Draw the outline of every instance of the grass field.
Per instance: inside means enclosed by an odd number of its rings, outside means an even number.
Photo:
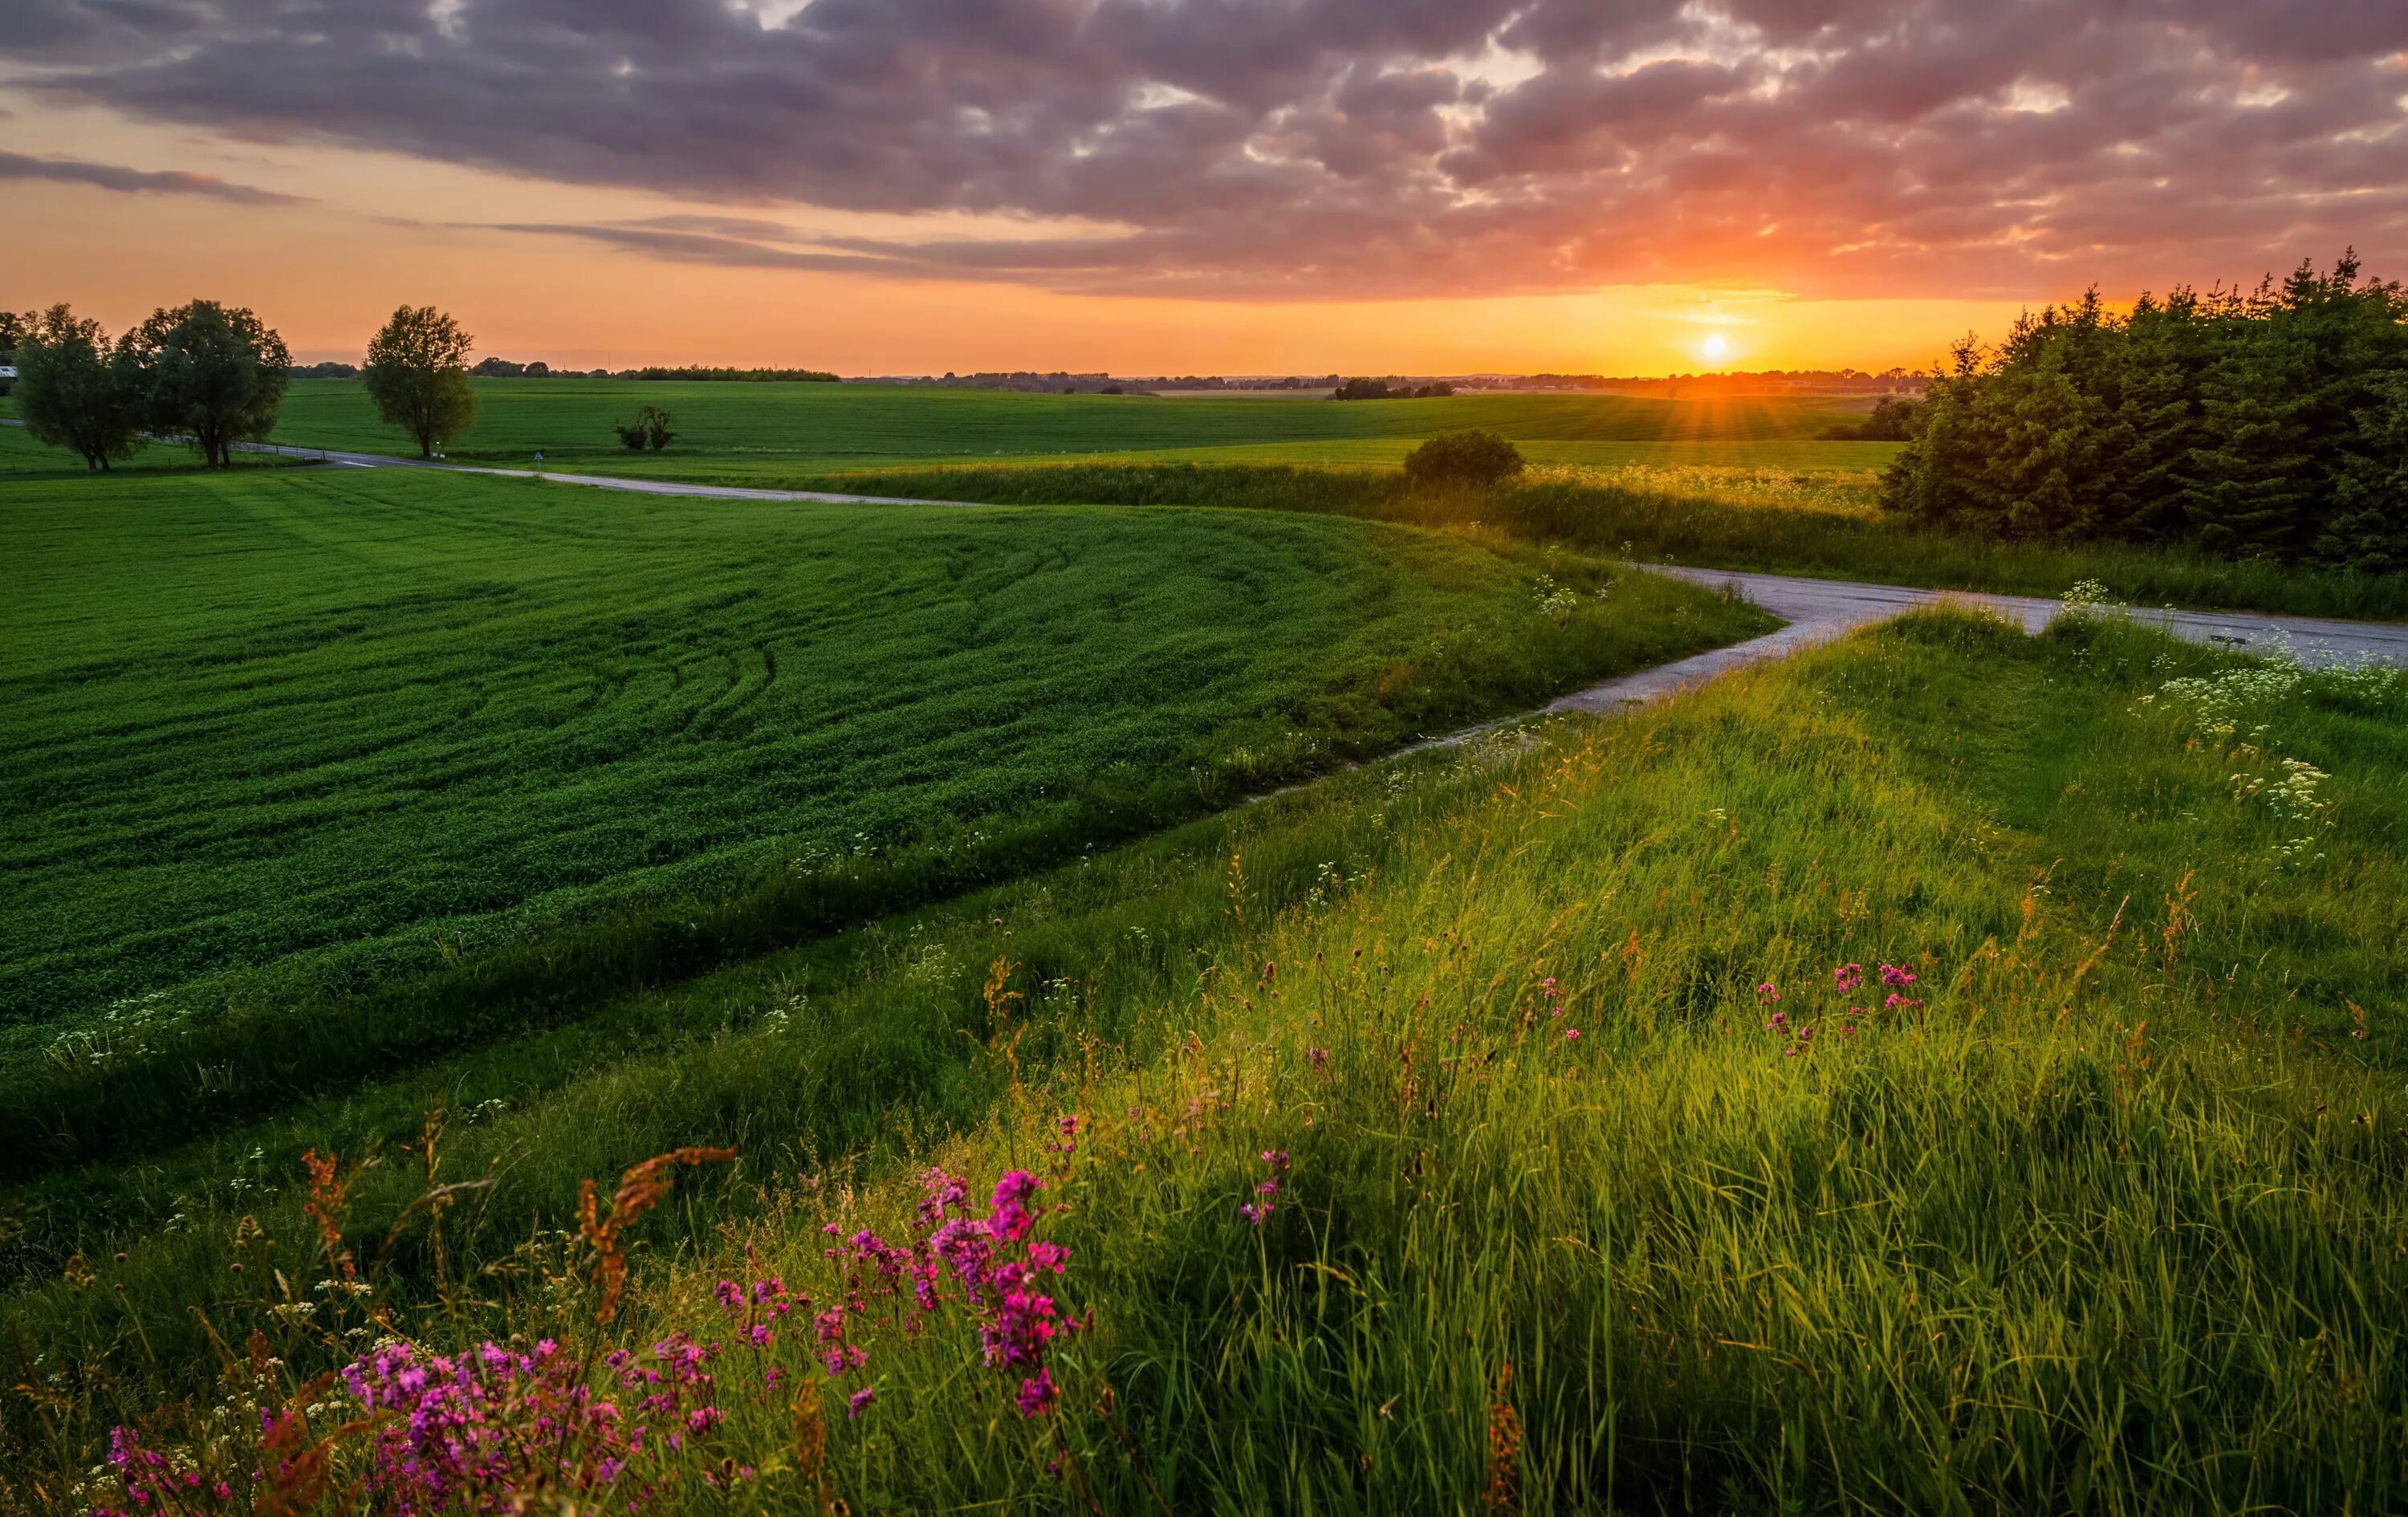
[[[1770,625],[1759,612],[1575,558],[1374,524],[1264,513],[838,508],[634,498],[545,483],[397,471],[289,469],[43,483],[0,504],[0,539],[14,568],[0,674],[7,709],[0,950],[0,1168],[147,1143],[486,1036],[519,1014],[574,1017],[592,994],[694,968],[1156,827],[1407,739]],[[1570,593],[1542,609],[1548,574]]]
[[[453,457],[524,463],[542,446],[548,466],[705,482],[1025,503],[1178,503],[1430,519],[1427,505],[1408,502],[1393,468],[1420,438],[1444,427],[1486,426],[1515,439],[1534,468],[1499,504],[1459,512],[1591,551],[1692,565],[1829,575],[1934,587],[2056,595],[2080,580],[2099,580],[2135,603],[2389,619],[2408,616],[2408,579],[2288,571],[2191,552],[2116,544],[2011,543],[1901,524],[1878,509],[1878,479],[1898,445],[1810,440],[1850,411],[1825,400],[1674,401],[1611,395],[1480,395],[1431,401],[1355,403],[1039,395],[837,386],[640,385],[609,381],[488,381],[480,389],[486,418]],[[279,436],[312,446],[385,447],[356,383],[314,380],[296,387]],[[689,439],[658,455],[543,438],[580,429],[607,440],[605,411],[639,406],[648,395],[695,418]]]
[[[1297,459],[1340,458],[1347,444],[1378,443],[1366,461],[1391,461],[1419,438],[1448,428],[1485,427],[1519,440],[1555,444],[1770,444],[1801,440],[1851,415],[1840,403],[1771,399],[1699,403],[1604,395],[1493,395],[1419,401],[1350,403],[1043,394],[855,385],[567,380],[479,380],[479,420],[469,435],[446,445],[449,457],[523,464],[538,449],[562,468],[603,465],[679,475],[838,470],[891,464],[1214,449],[1229,446],[1295,448]],[[362,387],[353,380],[311,380],[292,385],[274,440],[302,446],[393,451],[401,434],[378,422]],[[658,456],[630,454],[617,445],[609,423],[646,404],[664,406],[678,418],[678,441]]]
[[[37,443],[20,426],[0,426],[0,484],[23,484],[80,479],[92,473],[75,454]],[[198,454],[186,447],[151,444],[139,449],[129,459],[114,462],[110,472],[203,472],[206,468]],[[243,471],[291,466],[294,461],[265,454],[237,453],[233,466]],[[5,401],[0,401],[0,416],[9,415]]]
[[[256,1382],[236,1355],[216,1396],[266,1401],[396,1326],[436,1351],[513,1331],[559,1340],[569,1364],[682,1331],[717,1344],[714,1425],[633,1466],[668,1510],[722,1510],[703,1473],[741,1471],[744,1500],[810,1510],[820,1482],[853,1509],[1553,1510],[2379,1512],[2408,1495],[2408,1382],[2398,1308],[2408,1283],[2401,837],[2408,823],[2408,688],[2385,675],[2294,676],[2087,619],[2035,639],[1972,619],[1933,614],[1710,688],[1647,715],[1378,769],[620,1007],[613,1038],[568,1055],[550,1031],[408,1092],[453,1113],[430,1172],[408,1108],[349,1103],[301,1125],[354,1160],[373,1137],[392,1154],[332,1205],[365,1278],[297,1307],[250,1281],[325,1274],[290,1149],[262,1166],[247,1129],[165,1166],[176,1186],[116,1172],[124,1203],[85,1224],[89,1282],[27,1283],[0,1310],[35,1395],[8,1411],[14,1489],[81,1479],[96,1432],[218,1372],[192,1308],[231,1343],[256,1327],[274,1360]],[[1069,1251],[1043,1288],[1085,1327],[1006,1367],[982,1361],[976,1307],[911,1213],[930,1161],[968,1179],[977,1217],[999,1172],[1036,1171],[1039,1236]],[[587,1257],[553,1238],[578,1178],[707,1140],[742,1149],[731,1174],[688,1171],[647,1229],[628,1312],[600,1328]],[[796,1315],[714,1302],[712,1281],[774,1280]],[[878,1261],[934,1270],[935,1305],[905,1310]],[[495,1180],[427,1227],[426,1177]],[[1012,1404],[1041,1362],[1058,1410],[1025,1420]],[[821,1309],[862,1360],[819,1368]],[[236,1481],[254,1460],[238,1442],[202,1456]]]

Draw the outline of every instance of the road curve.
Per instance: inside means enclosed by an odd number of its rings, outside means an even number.
[[[1959,604],[2006,616],[2029,632],[2039,632],[2064,608],[2057,600],[1656,565],[1631,565],[1713,589],[1729,588],[1789,623],[1765,636],[1607,680],[1560,697],[1535,714],[1574,712],[1606,714],[1643,705],[1734,669],[1770,661],[1930,605]],[[2408,664],[2408,623],[2357,622],[2250,613],[2133,610],[2123,613],[2188,641],[2246,652],[2285,654],[2311,665],[2365,661]],[[1421,742],[1415,749],[1455,746],[1524,718],[1516,716]]]

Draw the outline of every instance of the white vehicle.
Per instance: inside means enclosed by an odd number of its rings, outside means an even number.
[[[13,365],[0,365],[0,380],[13,379],[18,377],[18,369]]]

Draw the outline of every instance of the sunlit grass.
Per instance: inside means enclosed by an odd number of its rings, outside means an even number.
[[[1050,1292],[1094,1328],[1059,1340],[1060,1414],[1024,1420],[1011,1404],[1024,1371],[982,1364],[969,1317],[952,1306],[914,1333],[870,1280],[847,1330],[867,1361],[830,1381],[799,1315],[764,1350],[786,1385],[764,1395],[754,1351],[729,1346],[724,1423],[663,1494],[674,1510],[721,1499],[695,1479],[712,1460],[750,1469],[746,1491],[808,1507],[816,1478],[856,1509],[1521,1510],[2386,1510],[2408,1486],[2408,1107],[2400,1096],[2408,699],[2385,674],[2248,680],[2243,665],[2088,617],[2035,640],[1983,621],[1929,614],[1634,718],[1376,772],[940,910],[881,935],[852,963],[741,970],[713,993],[701,1024],[647,1030],[624,1059],[446,1137],[446,1178],[477,1176],[495,1157],[519,1201],[487,1195],[454,1215],[455,1278],[497,1306],[434,1306],[422,1220],[380,1277],[400,1320],[434,1344],[514,1330],[590,1343],[585,1278],[573,1250],[478,1231],[473,1209],[509,1213],[677,1142],[732,1139],[745,1151],[733,1185],[683,1179],[632,1317],[611,1332],[642,1346],[674,1326],[726,1341],[711,1283],[775,1275],[824,1305],[843,1299],[822,1249],[868,1227],[899,1245],[930,1160],[985,1188],[1008,1168],[1035,1170],[1068,1209],[1039,1235],[1068,1248]],[[136,1243],[93,1286],[20,1294],[7,1310],[20,1340],[137,1356],[134,1323],[171,1334],[197,1303],[230,1338],[256,1323],[294,1373],[326,1358],[359,1314],[322,1308],[316,1336],[226,1275],[219,1224]],[[56,1424],[130,1418],[153,1383],[66,1375]],[[371,1176],[350,1233],[366,1259],[423,1181]],[[2327,808],[2302,822],[2231,777],[2314,765]],[[311,1252],[288,1179],[254,1209],[291,1263]],[[1912,982],[1852,990],[1836,970],[1902,966]],[[798,1439],[787,1392],[807,1395],[824,1449]]]

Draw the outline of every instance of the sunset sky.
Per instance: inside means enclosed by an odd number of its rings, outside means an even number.
[[[201,293],[255,307],[305,359],[351,357],[395,304],[437,303],[461,316],[486,352],[581,366],[664,362],[808,365],[853,374],[1016,367],[1151,373],[1601,371],[1927,365],[1969,328],[1996,335],[2020,308],[2080,293],[2244,280],[2356,244],[2372,273],[2408,277],[2408,5],[2399,0],[7,0],[0,4],[0,305],[71,302],[112,329]]]

